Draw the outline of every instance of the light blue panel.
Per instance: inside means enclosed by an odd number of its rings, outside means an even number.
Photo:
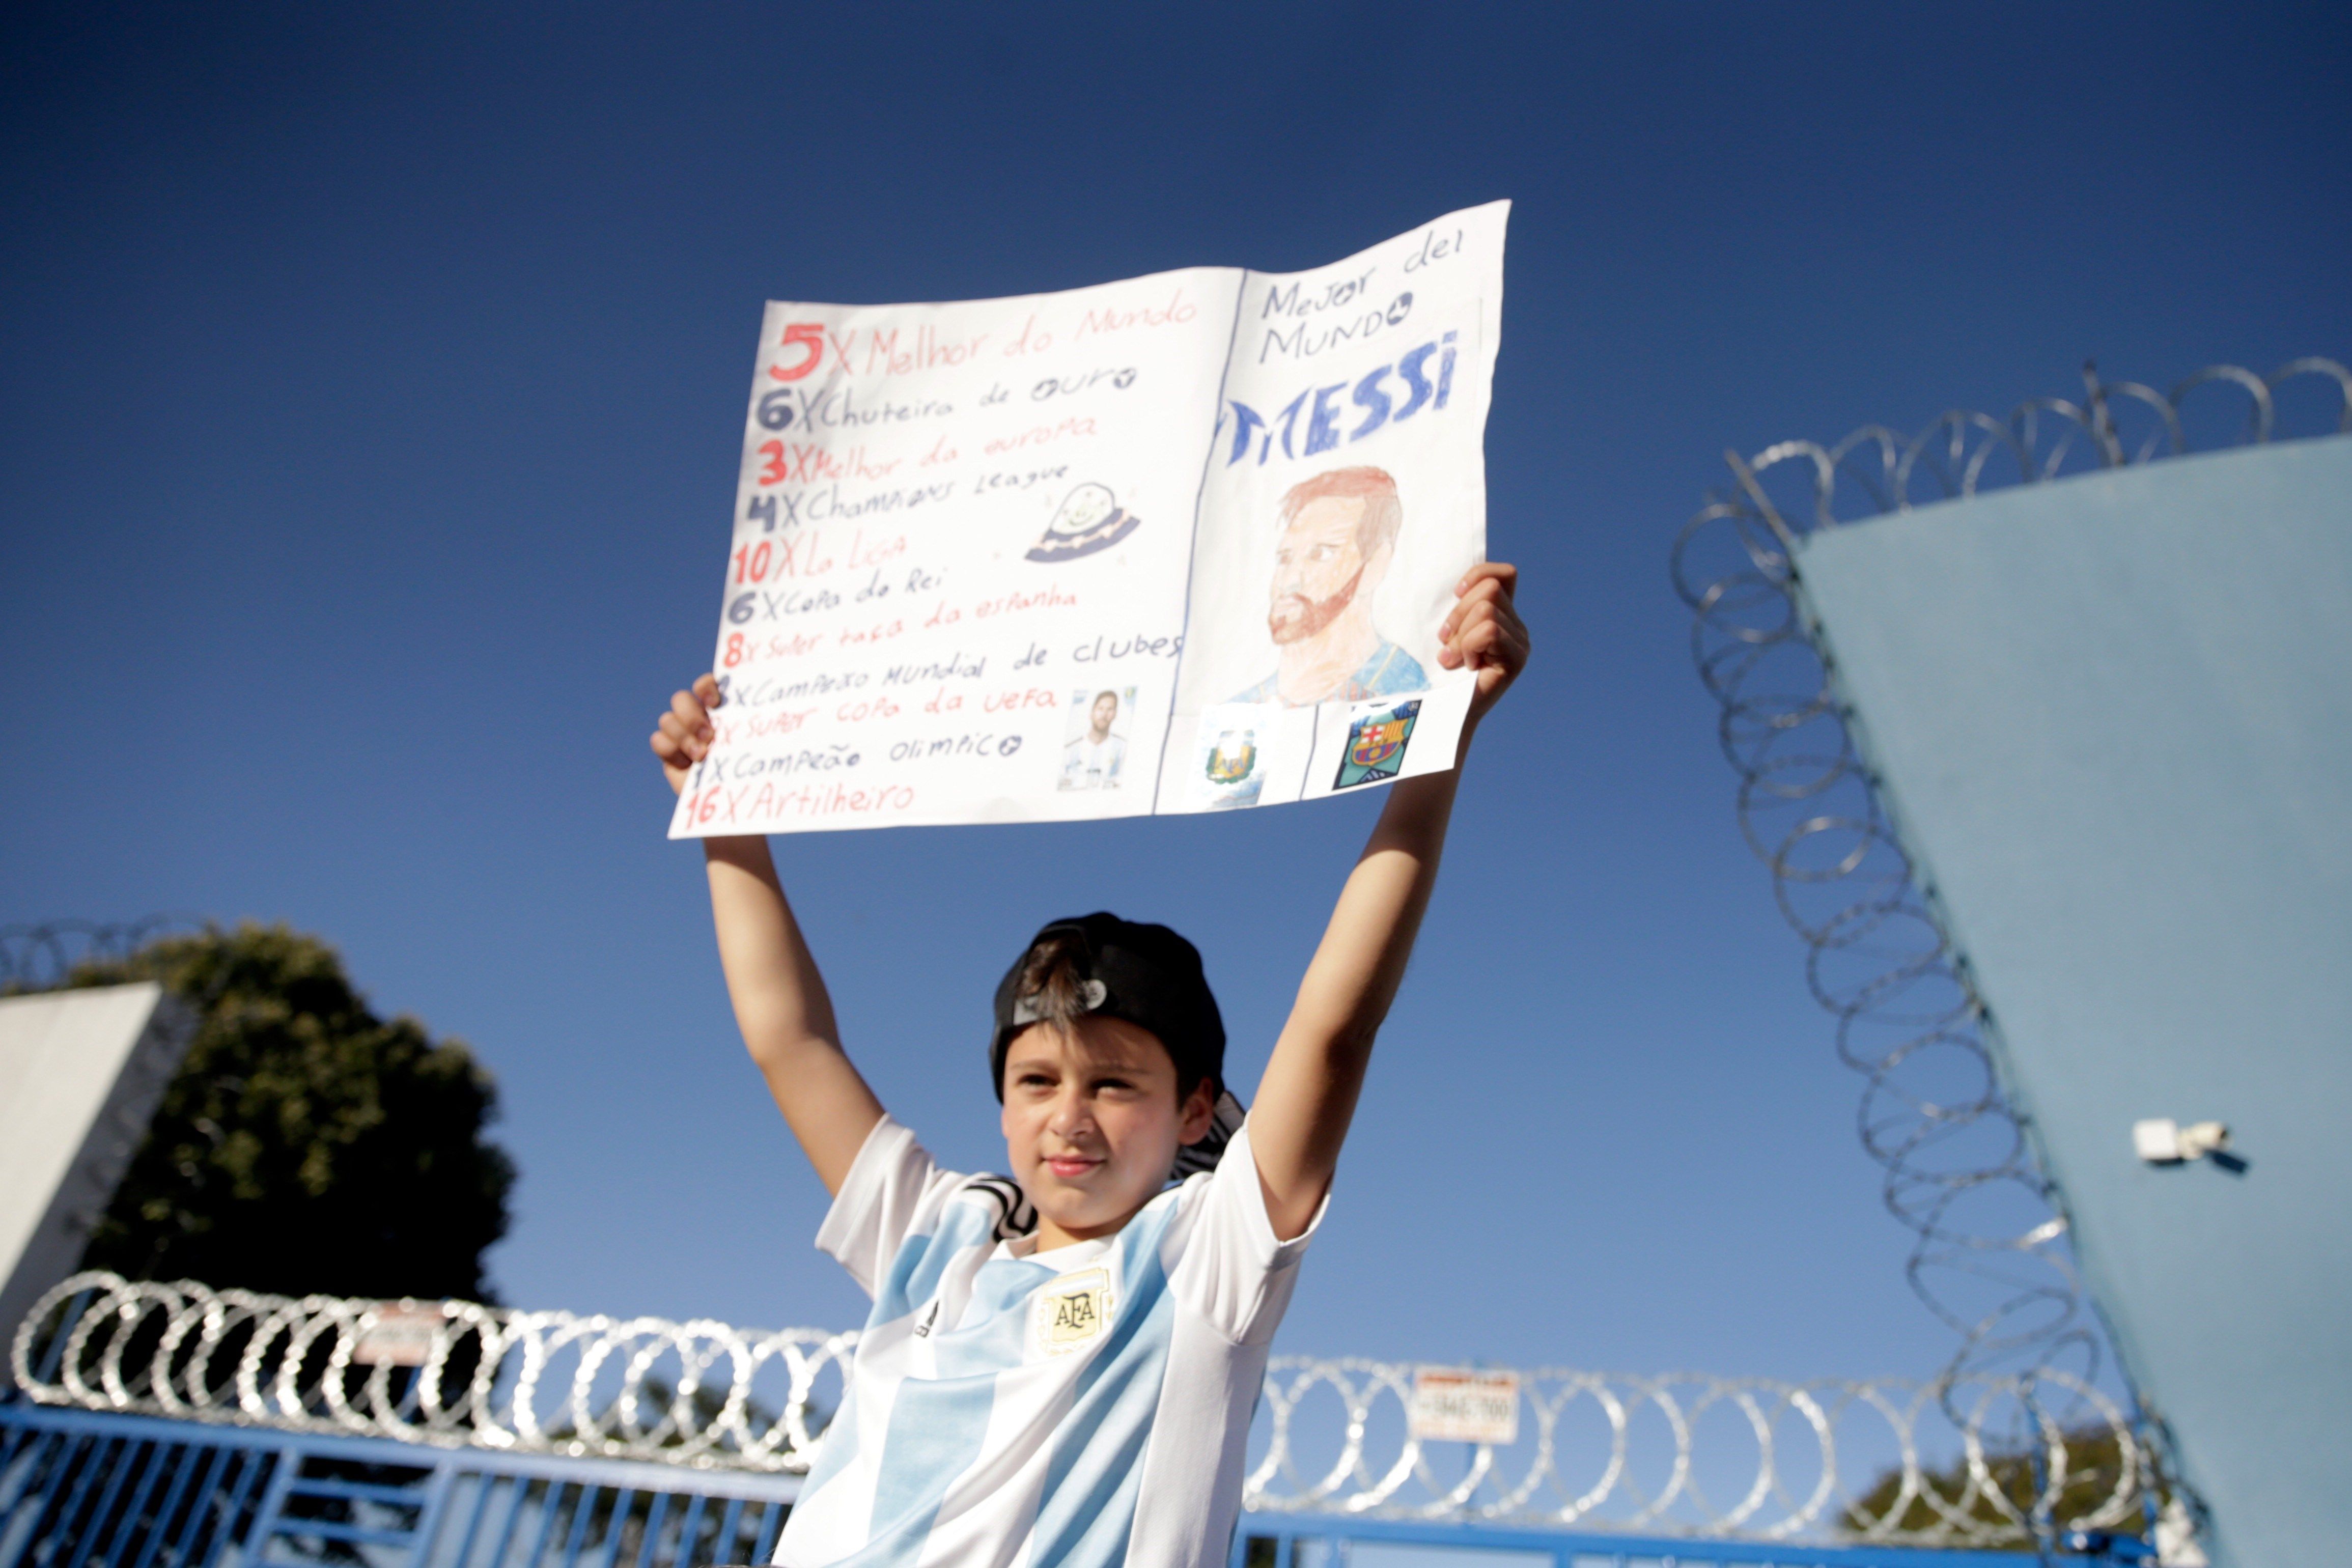
[[[1444,1547],[1387,1542],[1352,1542],[1347,1554],[1347,1568],[1557,1568],[1557,1555],[1552,1553],[1470,1547]]]
[[[2007,1044],[2014,1092],[2069,1203],[2079,1256],[2144,1395],[2172,1422],[2190,1479],[2214,1507],[2228,1559],[2244,1568],[2340,1561],[2352,1451],[2352,437],[2184,458],[1997,493],[1823,531],[1804,544],[1798,570],[1864,747]],[[2148,1166],[2134,1156],[2133,1121],[2224,1121],[2248,1168]]]

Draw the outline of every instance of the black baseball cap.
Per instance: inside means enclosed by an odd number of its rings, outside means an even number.
[[[1085,916],[1052,921],[1041,929],[1007,972],[996,991],[990,1062],[993,1087],[1001,1101],[1005,1057],[1012,1037],[1043,1016],[1019,990],[1022,976],[1037,947],[1056,935],[1076,934],[1075,959],[1088,1015],[1118,1018],[1150,1031],[1163,1043],[1183,1079],[1202,1079],[1220,1093],[1225,1036],[1219,1009],[1207,984],[1199,952],[1188,940],[1164,925],[1129,921],[1104,910]]]

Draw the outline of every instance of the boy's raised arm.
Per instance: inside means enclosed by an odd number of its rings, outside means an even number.
[[[828,1192],[837,1194],[866,1137],[885,1111],[842,1049],[830,998],[778,879],[763,836],[703,839],[718,945],[735,1015],[746,1045],[800,1144]],[[674,790],[681,788],[691,767],[706,754],[714,733],[708,711],[721,701],[716,681],[706,673],[690,690],[676,693],[650,742]]]
[[[1306,1232],[1328,1191],[1363,1080],[1376,1033],[1397,991],[1433,885],[1460,774],[1475,727],[1527,663],[1529,637],[1513,605],[1517,569],[1498,563],[1475,567],[1457,588],[1457,605],[1442,627],[1441,666],[1474,669],[1478,682],[1454,769],[1392,784],[1381,818],[1347,882],[1274,1050],[1249,1117],[1250,1140],[1276,1235],[1286,1241]]]

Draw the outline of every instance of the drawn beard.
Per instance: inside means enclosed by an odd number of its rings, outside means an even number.
[[[1351,603],[1364,572],[1361,566],[1336,594],[1321,601],[1308,601],[1303,595],[1290,595],[1277,599],[1268,616],[1268,627],[1272,639],[1278,647],[1311,639],[1320,635],[1343,614]]]

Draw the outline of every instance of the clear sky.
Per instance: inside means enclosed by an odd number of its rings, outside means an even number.
[[[1798,1376],[1931,1373],[1951,1343],[1902,1282],[1906,1245],[1853,1132],[1860,1081],[1838,1066],[1762,869],[1744,849],[1665,554],[1733,447],[2074,391],[2080,361],[2162,385],[2204,363],[2352,354],[2352,23],[2343,6],[1174,5],[125,8],[13,6],[0,32],[0,922],[173,911],[286,921],[333,941],[375,1003],[467,1039],[499,1077],[522,1184],[493,1275],[513,1304],[849,1327],[859,1298],[809,1247],[822,1205],[731,1032],[694,848],[664,841],[668,801],[644,743],[658,705],[709,656],[761,301],[922,300],[1048,290],[1195,263],[1308,267],[1477,201],[1516,200],[1489,461],[1491,553],[1522,563],[1538,663],[1479,742],[1444,880],[1282,1344],[1294,1351]],[[1226,817],[807,836],[777,846],[858,1058],[890,1106],[951,1163],[1002,1163],[983,1062],[990,987],[1042,919],[1101,907],[1177,924],[1203,947],[1249,1087],[1376,803],[1351,800]]]

